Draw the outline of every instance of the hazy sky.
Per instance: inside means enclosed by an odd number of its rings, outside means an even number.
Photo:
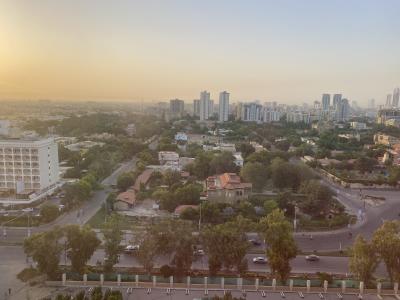
[[[367,99],[374,97],[379,104],[400,82],[400,0],[262,0],[258,1],[212,0],[107,1],[63,0],[0,0],[0,98],[92,100],[139,100],[146,101],[179,98],[190,100],[198,97],[200,91],[206,89],[212,92],[212,98],[217,99],[219,91],[228,90],[233,101],[258,99],[262,101],[274,100],[289,103],[298,103],[320,99],[322,92],[341,92],[351,100],[366,103]]]

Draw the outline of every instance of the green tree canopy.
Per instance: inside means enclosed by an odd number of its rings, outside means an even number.
[[[248,162],[246,163],[245,163],[241,171],[241,175],[246,182],[248,182],[252,183],[254,191],[261,191],[266,184],[268,177],[268,171],[266,167],[259,162]]]
[[[276,209],[266,217],[260,220],[261,234],[263,235],[268,246],[266,253],[272,273],[277,275],[281,281],[285,281],[290,274],[291,268],[289,263],[291,259],[295,258],[297,253],[297,247],[293,237],[291,224],[285,218],[283,211]]]
[[[384,262],[391,281],[400,281],[400,221],[386,221],[374,232],[372,240],[372,244],[379,256]]]
[[[101,243],[101,241],[97,238],[96,234],[90,227],[86,226],[82,227],[82,228],[78,225],[68,225],[64,230],[66,237],[67,241],[66,246],[68,256],[71,260],[72,270],[76,272],[83,273],[85,267],[87,262],[92,256],[94,252]]]
[[[123,173],[117,177],[117,188],[121,191],[126,191],[129,187],[133,185],[135,180],[135,176],[132,173],[128,172],[127,173]]]
[[[379,261],[376,251],[372,244],[371,244],[361,236],[359,234],[356,239],[351,249],[351,254],[349,264],[349,268],[352,273],[356,275],[358,279],[366,283],[367,284],[371,282],[374,273]]]
[[[49,278],[53,278],[58,272],[59,268],[59,263],[61,254],[63,247],[59,241],[62,236],[62,232],[59,228],[55,228],[55,229],[41,233],[37,233],[28,238],[24,242],[24,250],[27,255],[31,257],[37,264],[38,268],[40,272],[46,274]]]
[[[122,232],[120,215],[114,214],[109,217],[102,230],[101,230],[104,237],[104,246],[106,257],[105,270],[110,271],[114,265],[118,262],[118,256],[121,250],[120,248],[120,244],[122,240],[123,233]]]

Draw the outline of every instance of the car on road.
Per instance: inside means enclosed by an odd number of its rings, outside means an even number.
[[[201,256],[205,255],[205,253],[203,249],[197,249],[193,251],[193,255],[196,256]]]
[[[139,251],[140,247],[139,245],[128,245],[124,248],[124,252],[129,254],[134,253],[138,251]]]
[[[34,209],[32,208],[26,208],[22,209],[22,212],[33,212]]]
[[[319,256],[315,255],[316,254],[313,254],[305,256],[305,259],[308,261],[318,261],[320,260]]]
[[[267,259],[264,257],[254,257],[253,259],[253,263],[258,264],[267,264]]]
[[[259,246],[263,243],[262,242],[256,239],[249,239],[251,240],[247,240],[253,245],[255,246]]]

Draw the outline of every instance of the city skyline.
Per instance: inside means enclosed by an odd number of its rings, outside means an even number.
[[[150,1],[142,2],[119,1],[112,4],[102,1],[54,1],[4,1],[0,2],[0,43],[8,46],[0,48],[0,99],[44,99],[59,100],[134,101],[151,102],[178,98],[188,101],[198,98],[199,91],[206,89],[212,94],[211,99],[218,101],[218,93],[225,89],[229,91],[232,103],[245,100],[276,101],[291,104],[320,100],[322,93],[340,93],[364,106],[373,97],[377,105],[385,103],[387,94],[400,85],[399,35],[400,21],[396,14],[400,7],[399,1],[336,1],[332,3],[316,1],[299,2],[293,1],[254,1],[242,3],[204,1],[200,3]]]

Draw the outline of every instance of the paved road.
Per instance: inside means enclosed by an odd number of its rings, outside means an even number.
[[[344,274],[349,273],[348,266],[348,257],[331,257],[327,256],[321,257],[320,261],[312,262],[307,261],[304,256],[297,256],[291,263],[293,273],[308,273],[325,272],[339,274]],[[248,266],[250,271],[259,272],[270,272],[269,264],[255,264],[251,261],[254,257],[263,256],[258,254],[247,254],[246,257],[248,261]],[[134,256],[127,254],[121,254],[120,261],[116,266],[123,267],[141,267]],[[197,257],[197,260],[192,264],[192,268],[206,270],[208,269],[208,256]],[[97,261],[102,261],[105,255],[103,250],[97,250],[90,261],[90,264],[96,264]],[[165,264],[169,264],[170,258],[165,256],[163,257],[157,257],[155,261],[155,267],[160,267]],[[376,274],[380,276],[385,276],[386,272],[384,266],[380,264]]]
[[[105,189],[101,190],[95,191],[89,201],[84,202],[81,208],[73,210],[62,215],[53,222],[30,229],[26,228],[10,227],[6,228],[6,236],[4,235],[4,231],[0,233],[0,240],[9,243],[16,243],[21,242],[28,236],[29,232],[32,233],[40,232],[48,230],[56,226],[62,226],[72,224],[84,224],[94,215],[105,201],[108,195],[111,190],[110,186],[116,184],[116,181],[119,175],[135,168],[136,162],[136,158],[133,159],[120,165],[111,175],[101,182]]]
[[[344,274],[349,273],[348,266],[348,257],[337,257],[321,256],[320,261],[314,262],[306,261],[304,256],[299,256],[291,261],[292,271],[296,273],[306,273],[325,272],[339,274]],[[0,262],[0,276],[0,287],[4,287],[11,284],[11,281],[20,270],[27,266],[26,257],[21,247],[17,246],[0,246],[0,256],[2,259]],[[122,253],[120,257],[120,262],[115,266],[120,267],[141,267],[134,255]],[[248,261],[250,271],[259,272],[270,272],[269,264],[255,264],[251,261],[254,257],[261,256],[258,254],[246,254]],[[208,260],[207,256],[200,256],[193,262],[192,269],[208,269]],[[105,255],[104,250],[98,249],[94,254],[90,260],[88,265],[96,265],[97,262],[103,262]],[[155,267],[159,267],[170,262],[170,258],[166,256],[160,256],[155,259]],[[384,265],[380,264],[376,272],[376,276],[386,276]],[[61,264],[65,263],[64,254],[61,258]]]

